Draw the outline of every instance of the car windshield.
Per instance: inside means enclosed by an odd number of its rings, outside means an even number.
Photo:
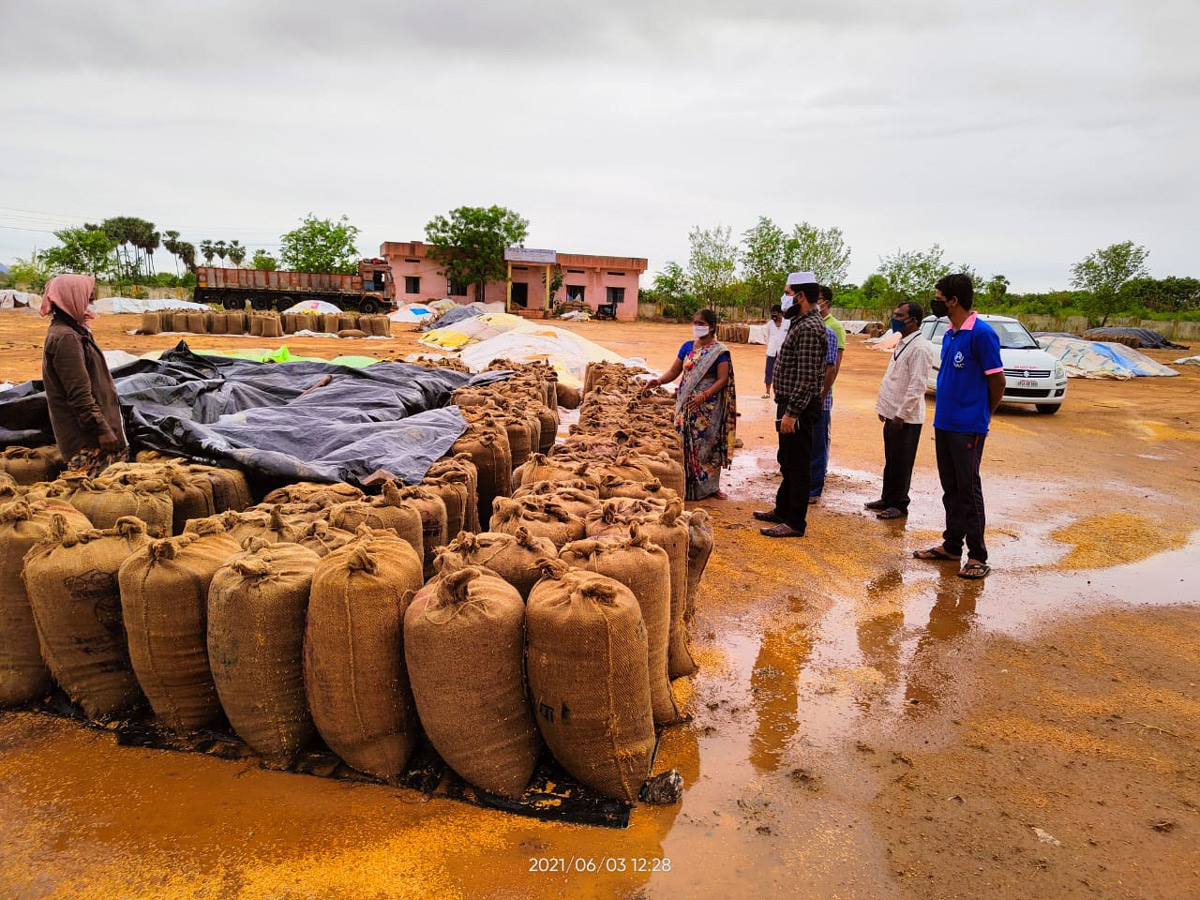
[[[1002,349],[1039,349],[1039,345],[1022,324],[1015,321],[993,321],[988,322],[996,332]]]

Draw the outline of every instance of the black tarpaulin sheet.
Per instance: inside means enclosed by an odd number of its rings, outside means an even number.
[[[1126,338],[1133,338],[1139,341],[1141,347],[1153,349],[1189,349],[1185,346],[1173,343],[1157,332],[1145,328],[1108,326],[1093,328],[1085,331],[1083,336],[1089,340],[1104,341],[1119,337]]]
[[[140,360],[113,370],[131,446],[184,456],[203,463],[235,466],[270,479],[360,483],[381,470],[411,484],[421,480],[434,460],[444,455],[466,427],[458,408],[446,405],[452,391],[465,384],[486,383],[508,377],[507,372],[467,373],[395,363],[380,363],[360,369],[319,362],[267,363],[195,354],[183,342],[157,360]],[[54,443],[41,382],[20,384],[0,397],[0,445],[42,445]]]

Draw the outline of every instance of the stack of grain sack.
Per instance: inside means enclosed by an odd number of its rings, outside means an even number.
[[[70,473],[56,478],[62,462],[46,452],[6,453],[0,484],[0,704],[36,702],[56,683],[91,717],[102,720],[134,715],[147,704],[160,724],[185,733],[226,721],[266,765],[287,768],[317,735],[349,765],[383,780],[402,775],[423,733],[455,773],[478,788],[503,797],[520,798],[546,748],[580,782],[609,797],[633,803],[650,773],[658,728],[682,721],[671,680],[695,672],[686,631],[713,540],[705,513],[683,511],[682,448],[672,426],[672,407],[660,397],[643,398],[632,370],[599,364],[588,371],[578,425],[559,440],[558,387],[550,366],[495,363],[514,375],[488,386],[465,388],[452,395],[468,423],[465,433],[417,486],[386,482],[373,497],[347,484],[290,483],[255,501],[243,473],[144,454],[91,480]]]

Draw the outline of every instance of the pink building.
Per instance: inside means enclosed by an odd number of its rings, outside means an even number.
[[[487,283],[484,292],[484,302],[505,302],[510,312],[536,318],[542,317],[557,304],[570,301],[581,301],[593,310],[606,305],[620,320],[631,320],[637,317],[639,276],[647,269],[648,259],[561,253],[551,250],[511,248],[505,254],[509,280]],[[473,287],[448,283],[439,270],[438,264],[428,257],[429,246],[421,242],[384,242],[379,255],[387,260],[395,281],[397,303],[426,302],[447,297],[465,304],[473,300]],[[562,275],[562,285],[549,297],[548,288],[556,273]]]

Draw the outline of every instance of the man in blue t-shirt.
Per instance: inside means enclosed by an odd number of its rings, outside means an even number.
[[[913,553],[917,559],[961,561],[964,540],[969,557],[958,576],[969,579],[982,579],[990,573],[984,536],[985,512],[979,469],[991,417],[1004,395],[1005,379],[998,335],[972,311],[974,286],[966,274],[951,274],[938,281],[931,309],[935,316],[949,318],[950,326],[943,337],[937,384],[934,424],[936,455],[946,517],[942,545]]]

